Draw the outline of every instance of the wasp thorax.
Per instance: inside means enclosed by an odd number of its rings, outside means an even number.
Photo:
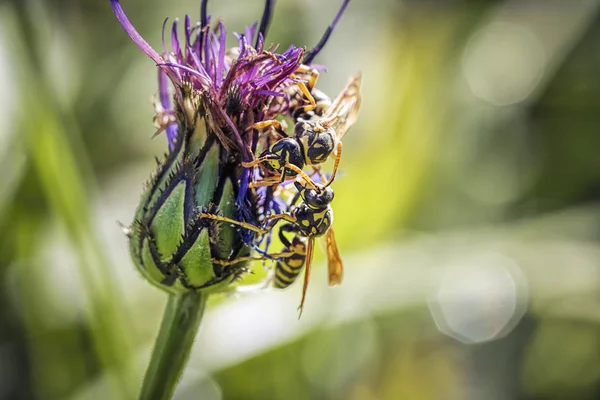
[[[286,164],[292,164],[301,169],[304,167],[304,159],[302,154],[302,150],[299,143],[295,140],[291,138],[284,138],[275,143],[266,151],[260,157],[271,157],[266,164],[268,168],[274,171],[282,172]],[[288,176],[295,176],[296,172],[290,169],[286,169],[285,174]]]
[[[293,210],[292,214],[296,221],[296,228],[301,235],[308,237],[315,237],[324,235],[328,231],[332,224],[333,220],[333,213],[331,207],[327,206],[320,208],[311,207],[306,203],[301,203],[298,207]]]

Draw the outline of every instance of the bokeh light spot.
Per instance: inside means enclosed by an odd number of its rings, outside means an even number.
[[[479,98],[494,105],[508,105],[521,102],[531,94],[541,80],[546,64],[544,51],[539,41],[531,31],[517,24],[495,22],[486,26],[472,36],[463,54],[462,67],[464,76],[473,94]]]
[[[512,260],[504,256],[493,254],[487,254],[470,259],[458,264],[448,266],[442,278],[435,294],[429,302],[429,308],[439,330],[443,333],[465,343],[477,343],[497,339],[504,336],[511,331],[524,314],[527,295],[525,280],[516,263]]]

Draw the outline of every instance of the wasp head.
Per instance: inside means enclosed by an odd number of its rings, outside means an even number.
[[[320,209],[325,208],[332,202],[334,198],[334,194],[333,190],[329,187],[315,189],[311,188],[307,188],[300,183],[296,181],[295,185],[305,203],[311,208],[316,209]]]

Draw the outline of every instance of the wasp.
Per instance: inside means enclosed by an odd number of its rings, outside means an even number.
[[[314,248],[315,238],[324,236],[328,262],[329,286],[340,284],[343,276],[343,265],[332,228],[333,218],[333,211],[331,206],[334,196],[333,190],[327,186],[318,186],[314,188],[296,181],[293,183],[298,191],[292,202],[291,212],[272,215],[265,218],[261,227],[213,214],[202,213],[201,217],[222,221],[238,225],[262,235],[269,233],[274,227],[278,219],[288,221],[279,228],[279,237],[284,246],[282,253],[270,254],[268,258],[273,258],[277,260],[272,279],[275,287],[284,289],[296,280],[304,267],[305,273],[301,301],[298,308],[301,316],[305,301],[311,270]],[[228,261],[218,260],[212,262],[227,266],[250,260],[263,260],[263,257],[243,257]],[[295,234],[291,241],[286,237],[290,233]],[[296,206],[292,206],[299,198],[303,200]]]
[[[289,136],[282,127],[282,123],[276,120],[266,120],[253,125],[252,129],[263,129],[271,127],[282,137],[273,143],[254,161],[241,163],[245,167],[250,168],[255,166],[262,165],[273,175],[268,178],[252,183],[252,187],[261,186],[272,186],[299,175],[313,187],[317,186],[308,175],[302,171],[305,165],[315,166],[324,163],[332,154],[335,160],[332,173],[325,187],[329,186],[335,177],[342,153],[342,139],[346,133],[356,120],[361,101],[360,88],[362,79],[360,74],[353,76],[337,97],[331,102],[325,94],[313,88],[316,81],[316,71],[307,69],[301,69],[309,75],[308,84],[297,85],[302,94],[306,96],[310,104],[304,105],[299,101],[291,100],[288,113],[294,120],[294,136]]]
[[[310,275],[313,256],[315,238],[324,236],[328,262],[329,286],[340,284],[343,276],[343,265],[332,226],[333,220],[333,211],[330,204],[334,197],[334,191],[329,187],[323,187],[317,190],[303,186],[298,182],[294,182],[303,201],[291,211],[291,215],[296,221],[286,223],[279,228],[279,238],[284,245],[284,249],[293,253],[279,261],[276,265],[273,278],[275,287],[284,288],[294,283],[304,266],[305,274],[301,302],[299,308],[301,314],[304,304]],[[285,233],[292,233],[296,236],[290,241],[286,238]]]
[[[315,88],[319,75],[318,71],[305,65],[301,65],[294,75],[294,78],[301,80],[295,84],[298,90],[293,90],[293,85],[289,90],[290,100],[286,112],[289,118],[294,121],[305,120],[312,120],[323,115],[326,110],[331,106],[332,100],[323,92]],[[305,104],[307,100],[309,104]]]

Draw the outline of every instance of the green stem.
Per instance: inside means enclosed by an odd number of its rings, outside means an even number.
[[[201,292],[189,292],[182,294],[170,294],[163,317],[161,326],[144,379],[139,400],[166,400],[171,398],[189,357],[192,345],[200,324],[204,311],[208,295]]]

